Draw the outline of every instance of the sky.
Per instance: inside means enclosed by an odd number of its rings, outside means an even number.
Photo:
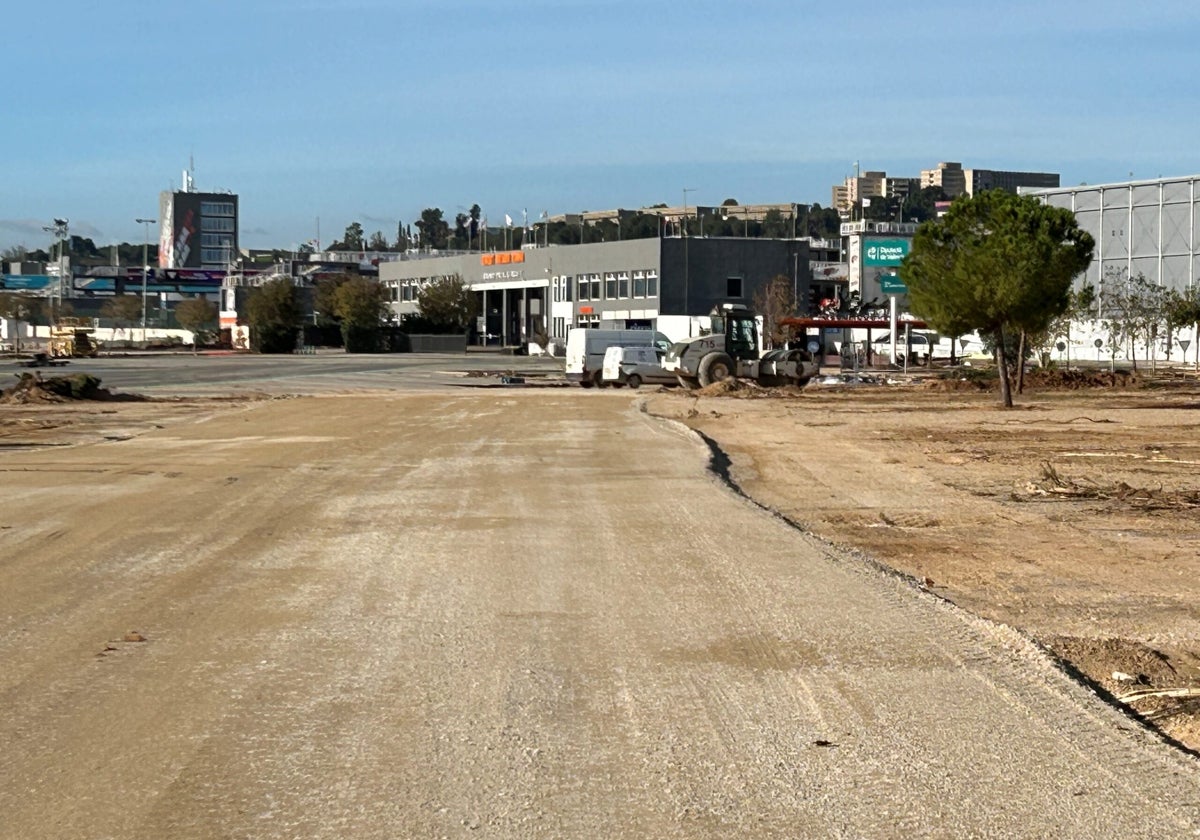
[[[239,194],[241,246],[291,248],[318,237],[327,246],[354,221],[393,240],[398,223],[413,223],[427,207],[440,207],[448,220],[477,202],[492,225],[514,217],[667,204],[831,202],[831,187],[861,168],[911,178],[945,160],[973,168],[1059,172],[1064,185],[1200,173],[1200,85],[1196,81],[1200,2],[1161,0],[1140,4],[1107,0],[910,1],[692,0],[688,3],[558,0],[457,0],[208,0],[202,3],[61,0],[52,7],[15,3],[0,23],[5,82],[0,97],[0,247],[46,248],[52,237],[41,229],[57,217],[99,245],[144,240],[137,218],[157,217],[159,191],[179,189],[190,160],[197,190]]]

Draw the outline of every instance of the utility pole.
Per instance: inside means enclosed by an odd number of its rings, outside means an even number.
[[[66,279],[65,245],[69,235],[69,220],[64,218],[55,218],[52,225],[43,227],[44,231],[53,233],[58,243],[58,262],[59,270],[57,287],[56,297],[58,301],[58,307],[61,308]],[[58,314],[57,308],[54,313],[55,318]]]
[[[684,271],[683,306],[683,314],[688,320],[688,336],[691,337],[691,323],[688,305],[689,286],[688,242],[686,232],[687,196],[689,192],[696,191],[696,188],[683,188],[683,212],[681,218],[681,234],[683,238]]]
[[[141,293],[142,301],[141,326],[143,333],[143,345],[146,341],[147,323],[147,308],[148,234],[149,225],[157,223],[157,219],[141,218],[136,218],[135,222],[144,225],[144,239],[142,269],[142,288]]]

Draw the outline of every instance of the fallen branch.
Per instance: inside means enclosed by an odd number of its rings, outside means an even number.
[[[1187,687],[1185,688],[1159,689],[1142,689],[1130,692],[1122,696],[1117,697],[1118,701],[1125,703],[1152,697],[1164,697],[1179,698],[1200,697],[1200,687]]]

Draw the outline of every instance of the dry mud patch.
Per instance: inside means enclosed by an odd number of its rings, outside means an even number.
[[[662,391],[646,399],[650,413],[681,420],[714,440],[730,457],[733,479],[753,498],[823,538],[860,549],[966,609],[1026,631],[1074,669],[1187,747],[1200,751],[1200,387],[1193,382],[1161,391],[1143,388],[1043,390],[1018,396],[1016,409],[1001,410],[994,394],[932,389],[916,385],[758,392],[711,390],[708,394]]]

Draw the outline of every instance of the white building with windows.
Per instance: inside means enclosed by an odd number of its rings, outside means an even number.
[[[727,301],[752,305],[755,293],[775,277],[789,277],[802,300],[811,294],[808,241],[714,237],[664,237],[609,242],[527,248],[522,250],[430,256],[379,264],[379,273],[397,315],[418,313],[417,298],[422,285],[438,278],[457,275],[478,295],[481,313],[472,335],[472,343],[519,347],[539,333],[562,341],[572,328],[656,329],[676,340],[694,334],[694,319],[706,315],[716,305]]]

